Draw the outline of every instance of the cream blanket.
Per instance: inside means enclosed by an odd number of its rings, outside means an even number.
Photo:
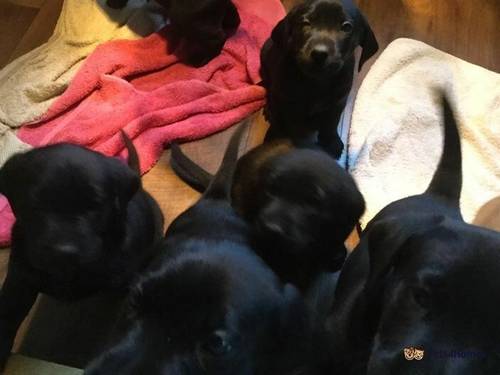
[[[11,154],[30,147],[17,139],[11,130],[40,117],[57,97],[62,94],[84,60],[99,44],[114,39],[136,39],[154,32],[164,24],[161,8],[146,0],[129,0],[128,5],[120,10],[114,10],[105,6],[105,0],[65,0],[54,33],[48,42],[12,62],[0,71],[0,167]]]
[[[460,128],[463,159],[463,187],[461,199],[461,208],[466,221],[472,221],[483,204],[500,194],[500,75],[464,61],[418,41],[407,39],[398,39],[390,44],[371,68],[358,93],[352,117],[349,145],[349,160],[350,170],[367,202],[367,209],[362,221],[363,226],[381,209],[392,201],[411,195],[423,192],[429,183],[442,152],[442,128],[441,110],[434,88],[445,88],[456,110]]]

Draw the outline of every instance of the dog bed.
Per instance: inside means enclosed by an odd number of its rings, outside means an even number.
[[[487,202],[500,194],[500,75],[462,60],[416,40],[398,39],[391,43],[374,64],[364,80],[356,98],[351,122],[349,142],[349,168],[366,200],[367,208],[362,223],[366,224],[381,208],[398,199],[423,192],[430,181],[442,152],[442,117],[440,103],[435,88],[441,88],[447,92],[454,107],[460,128],[463,160],[463,183],[461,206],[465,221],[471,222],[480,208]]]

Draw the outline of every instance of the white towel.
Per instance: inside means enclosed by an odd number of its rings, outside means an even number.
[[[442,153],[442,118],[440,102],[436,96],[435,88],[443,88],[449,95],[458,119],[461,137],[463,165],[463,186],[461,198],[461,207],[465,220],[471,222],[482,205],[500,194],[500,75],[464,61],[418,41],[407,39],[398,39],[391,43],[374,64],[363,82],[356,99],[351,122],[349,145],[349,160],[350,170],[367,202],[367,209],[362,221],[363,226],[382,208],[395,200],[425,191]]]
[[[27,122],[35,120],[45,113],[54,100],[62,94],[84,60],[99,44],[114,39],[136,39],[154,32],[164,24],[161,8],[153,3],[147,4],[147,0],[129,0],[128,5],[121,10],[114,10],[105,6],[106,0],[64,0],[62,11],[53,34],[46,43],[12,62],[0,71],[0,166],[15,152],[30,147],[17,139],[10,129],[16,128]]]

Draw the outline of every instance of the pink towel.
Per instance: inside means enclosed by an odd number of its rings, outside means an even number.
[[[124,148],[118,131],[123,128],[133,140],[141,159],[141,172],[147,172],[159,158],[165,145],[175,140],[183,141],[199,139],[229,127],[262,107],[265,99],[265,90],[259,86],[260,49],[274,26],[286,14],[280,0],[234,0],[242,19],[238,31],[226,43],[221,54],[202,68],[193,68],[180,63],[174,55],[168,53],[168,43],[163,36],[165,29],[141,40],[129,41],[125,40],[109,42],[100,46],[90,55],[65,92],[39,121],[24,126],[18,133],[20,139],[36,147],[61,142],[69,142],[82,145],[110,156],[123,156]],[[3,229],[14,221],[7,208],[0,212],[0,245],[8,244],[11,231]]]

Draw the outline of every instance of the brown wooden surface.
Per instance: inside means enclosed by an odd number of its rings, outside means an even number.
[[[407,37],[421,40],[431,45],[468,61],[498,72],[500,68],[500,49],[498,44],[500,12],[500,0],[359,0],[357,2],[370,22],[376,34],[382,50],[391,41],[399,37]],[[41,44],[50,36],[63,0],[45,0],[40,9],[19,6],[0,0],[0,67],[12,58],[24,53]],[[25,346],[26,351],[35,355],[41,346],[45,348],[43,356],[49,360],[51,356],[69,364],[79,362],[69,353],[74,353],[76,349],[67,344],[74,331],[68,333],[67,327],[77,327],[85,330],[93,327],[84,314],[74,314],[71,308],[58,315],[57,307],[49,306],[47,311],[41,312],[38,327],[33,327],[28,334],[27,343],[32,343],[31,348]],[[167,150],[159,162],[143,179],[146,189],[151,192],[160,204],[169,222],[195,201],[198,195],[179,180],[168,166],[169,153]],[[183,146],[190,155],[210,170],[215,170],[231,132],[231,130]],[[485,208],[477,222],[482,225],[493,226],[492,221],[498,220],[498,200]],[[262,137],[265,124],[261,116],[257,115],[247,141],[248,147],[258,143]],[[5,264],[8,254],[6,250],[0,250],[0,280],[5,271]],[[290,8],[298,0],[284,0],[286,7]],[[365,75],[373,60],[364,67],[361,77]],[[350,247],[355,245],[357,239],[354,235],[349,242]],[[64,321],[62,325],[57,323]]]

